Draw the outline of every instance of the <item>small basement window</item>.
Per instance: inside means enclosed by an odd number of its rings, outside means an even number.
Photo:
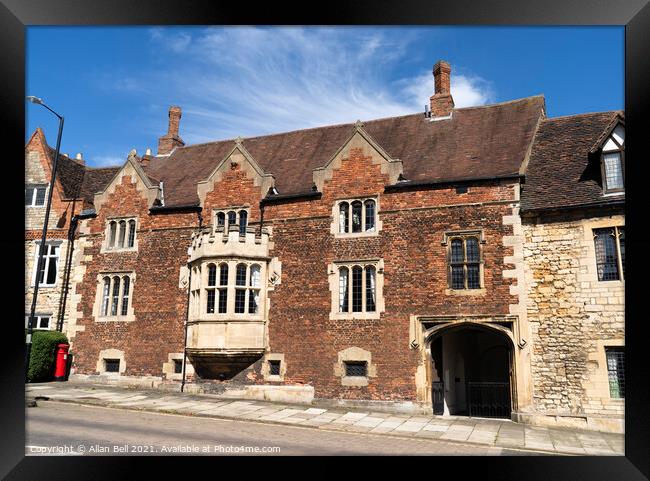
[[[105,372],[119,372],[120,363],[120,359],[104,359],[105,365]]]
[[[269,360],[269,375],[278,376],[280,375],[280,360]]]
[[[344,361],[345,369],[345,377],[367,377],[367,361]]]
[[[182,374],[183,361],[180,359],[175,359],[173,360],[174,366],[174,373],[177,374]]]

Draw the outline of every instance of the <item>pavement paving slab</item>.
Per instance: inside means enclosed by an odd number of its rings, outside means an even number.
[[[57,385],[31,385],[26,387],[26,392],[36,396],[41,394],[53,400],[68,400],[82,403],[104,405],[119,408],[158,411],[174,411],[185,414],[308,426],[316,428],[364,433],[385,434],[464,442],[492,446],[498,451],[502,448],[523,448],[560,453],[598,455],[624,455],[624,435],[563,428],[551,428],[519,424],[511,421],[488,418],[468,418],[456,416],[444,416],[411,415],[406,413],[372,412],[290,405],[253,400],[224,399],[223,397],[181,393],[158,392],[145,390],[105,387],[97,385],[83,386],[59,382]]]

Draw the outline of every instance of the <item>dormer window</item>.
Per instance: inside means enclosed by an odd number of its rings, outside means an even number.
[[[602,148],[601,168],[603,184],[603,189],[605,194],[616,193],[622,193],[624,190],[624,179],[625,175],[624,160],[624,141],[625,133],[622,125],[618,125],[612,132],[604,144]]]

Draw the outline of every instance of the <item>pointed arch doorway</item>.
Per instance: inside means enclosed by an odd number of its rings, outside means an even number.
[[[434,415],[461,415],[481,417],[510,418],[513,410],[514,386],[513,344],[511,338],[502,329],[484,324],[467,322],[443,325],[429,331],[428,340],[431,357],[431,394]]]

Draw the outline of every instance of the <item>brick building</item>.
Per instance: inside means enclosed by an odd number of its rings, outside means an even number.
[[[72,159],[65,153],[58,158],[57,176],[52,194],[52,202],[48,224],[47,243],[41,275],[33,329],[53,330],[67,322],[69,310],[66,287],[71,285],[68,266],[74,251],[73,239],[77,222],[75,218],[82,210],[86,204],[83,192],[92,192],[96,186],[104,183],[106,173],[116,172],[118,168],[96,169],[87,167],[81,153]],[[25,325],[27,325],[37,273],[38,253],[40,245],[50,181],[55,150],[48,146],[43,132],[39,127],[29,139],[25,148]]]
[[[600,177],[590,177],[584,190],[581,168],[601,158],[611,184],[617,166],[600,154],[610,135],[620,135],[623,121],[619,112],[547,120],[542,95],[473,108],[455,108],[450,91],[451,67],[443,61],[434,66],[434,93],[426,113],[186,146],[180,135],[181,108],[170,107],[168,132],[160,138],[157,155],[130,153],[124,165],[88,181],[85,167],[80,193],[84,200],[71,263],[72,287],[64,329],[71,340],[76,378],[176,386],[186,372],[187,388],[236,396],[303,401],[322,401],[463,415],[511,417],[533,423],[574,423],[623,413],[617,401],[603,399],[604,346],[622,345],[622,279],[604,289],[593,275],[597,269],[585,222],[623,222],[604,214],[609,205],[621,203],[623,194],[603,193]],[[590,345],[571,349],[562,336],[576,336],[589,330]],[[568,233],[581,231],[581,248],[576,248]],[[557,207],[561,221],[552,221],[548,207]],[[560,301],[555,291],[546,289],[548,282],[567,296]],[[567,246],[561,256],[555,247],[556,237]],[[592,214],[585,206],[598,200],[598,210]],[[569,212],[577,213],[581,220],[570,220]],[[557,183],[544,184],[549,173]],[[551,268],[543,257],[558,262]]]

